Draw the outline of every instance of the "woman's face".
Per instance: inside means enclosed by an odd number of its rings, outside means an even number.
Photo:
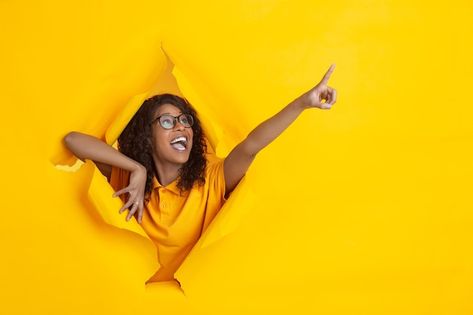
[[[176,106],[169,104],[162,104],[155,112],[153,118],[154,122],[152,126],[153,134],[154,155],[160,163],[184,164],[188,161],[193,142],[193,131],[191,127],[185,127],[176,119],[174,120],[175,124],[173,128],[169,129],[164,129],[156,118],[165,114],[167,114],[176,117],[182,114],[181,110]]]

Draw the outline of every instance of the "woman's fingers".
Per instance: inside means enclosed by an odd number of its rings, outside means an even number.
[[[328,87],[328,92],[329,90],[327,101],[328,104],[333,105],[336,101],[337,97],[337,93],[336,90],[330,87]]]
[[[143,213],[144,209],[143,202],[140,202],[138,216],[138,221],[141,225],[142,221]]]
[[[142,218],[144,209],[143,202],[141,201],[136,201],[134,202],[130,199],[119,211],[120,215],[125,209],[130,208],[130,210],[126,218],[127,221],[131,219],[131,218],[136,212],[137,216],[137,220],[140,224],[142,222]]]
[[[321,97],[320,103],[319,101],[320,107],[318,108],[325,109],[330,109],[332,106],[336,101],[336,90],[330,87],[326,87],[326,88],[321,94],[320,99]],[[326,101],[322,103],[322,99]]]
[[[332,64],[320,82],[319,85],[327,85],[329,79],[335,68],[335,64]]]
[[[120,214],[126,209],[130,207],[131,206],[133,202],[131,198],[130,198],[127,203],[124,204],[119,211]]]
[[[112,195],[112,197],[116,197],[120,195],[129,191],[130,190],[129,186],[127,187],[122,189],[116,192]]]
[[[129,213],[126,218],[127,221],[130,220],[133,215],[137,209],[139,205],[139,202],[135,202],[132,207]]]
[[[139,193],[140,189],[132,188],[131,189],[132,185],[131,185],[114,193],[112,197],[115,197],[125,193],[130,193],[127,202],[120,208],[119,212],[120,214],[127,209],[131,209],[130,210],[126,218],[127,222],[136,212],[136,218],[140,224],[142,220],[143,210],[144,207],[142,198],[138,197],[143,193]]]

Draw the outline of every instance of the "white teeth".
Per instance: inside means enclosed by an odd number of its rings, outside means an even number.
[[[183,141],[185,144],[187,141],[186,137],[182,136],[178,137],[172,140],[171,143],[171,144],[181,141]]]

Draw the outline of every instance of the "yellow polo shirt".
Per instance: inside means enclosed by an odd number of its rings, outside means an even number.
[[[201,186],[196,184],[191,190],[181,193],[177,187],[177,180],[166,186],[161,185],[155,176],[153,179],[152,190],[149,201],[145,202],[145,206],[141,226],[157,247],[157,254],[160,268],[147,282],[169,281],[174,279],[174,274],[192,248],[218,212],[225,201],[225,183],[223,167],[223,160],[213,155],[207,155],[207,165],[205,173],[205,184]],[[117,191],[127,186],[129,181],[129,172],[120,168],[113,166],[110,181],[111,186]],[[120,196],[124,202],[129,195],[125,194]]]

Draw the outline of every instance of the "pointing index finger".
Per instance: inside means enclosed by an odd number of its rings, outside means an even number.
[[[335,64],[332,64],[328,70],[325,74],[320,83],[321,84],[327,85],[329,79],[331,75],[335,68]]]

